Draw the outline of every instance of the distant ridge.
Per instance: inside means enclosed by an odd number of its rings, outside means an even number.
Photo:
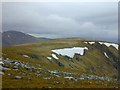
[[[50,38],[41,37],[37,39],[44,40],[54,40]]]
[[[3,32],[2,35],[2,45],[5,46],[10,46],[14,45],[27,43],[34,42],[38,40],[39,40],[39,39],[35,37],[25,33],[17,31],[5,31],[7,32]]]

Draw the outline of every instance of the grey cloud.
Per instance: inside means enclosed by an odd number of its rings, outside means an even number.
[[[117,26],[117,3],[3,3],[3,13],[2,11],[3,19],[3,30],[19,30],[27,33],[36,34],[40,34],[41,36],[54,37],[58,38],[67,37],[80,37],[96,39],[113,40],[117,40],[117,33],[118,35]],[[108,35],[103,35],[106,34]]]

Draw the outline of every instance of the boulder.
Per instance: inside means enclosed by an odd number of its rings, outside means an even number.
[[[18,69],[18,66],[13,66],[13,69]]]
[[[48,80],[51,79],[49,78],[51,77],[47,77],[43,79]]]
[[[4,72],[0,72],[0,75],[4,75]]]
[[[22,77],[20,76],[15,76],[15,79],[22,79]]]
[[[9,70],[11,70],[11,69],[4,67],[2,67],[3,72],[4,71]],[[0,68],[1,70],[1,66]]]

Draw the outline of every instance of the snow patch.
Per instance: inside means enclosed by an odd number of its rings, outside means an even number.
[[[87,50],[89,49],[86,47],[74,47],[72,48],[68,48],[58,49],[52,50],[52,52],[65,56],[67,56],[73,58],[75,54],[76,53],[81,55],[85,54],[84,53],[85,48]]]
[[[51,60],[52,58],[51,57],[47,57],[47,59]]]
[[[106,53],[105,51],[104,54],[107,58],[109,58],[107,54]]]
[[[87,44],[89,43],[90,44],[95,44],[95,42],[83,42]]]
[[[103,44],[107,46],[107,47],[112,46],[116,48],[118,50],[119,45],[114,43],[108,43],[104,42],[100,42],[98,43]]]
[[[52,54],[52,57],[56,59],[60,59],[54,54]]]
[[[96,42],[89,42],[89,44],[94,44]]]

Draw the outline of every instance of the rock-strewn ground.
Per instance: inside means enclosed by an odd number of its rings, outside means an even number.
[[[33,66],[32,67],[29,63],[25,63],[18,60],[10,60],[9,58],[5,59],[4,58],[2,59],[3,63],[1,63],[2,65],[0,68],[2,71],[1,70],[0,75],[3,75],[3,82],[3,87],[6,87],[6,86],[4,86],[4,83],[8,83],[6,82],[4,82],[4,77],[8,76],[6,77],[12,80],[10,81],[14,80],[18,82],[16,83],[19,83],[19,79],[21,81],[27,80],[26,83],[28,82],[30,83],[31,81],[31,84],[33,79],[34,81],[34,78],[38,79],[38,82],[36,83],[39,83],[39,79],[41,80],[42,78],[45,82],[50,83],[46,86],[45,84],[45,87],[49,88],[56,87],[57,87],[57,86],[62,84],[62,87],[64,87],[65,83],[68,82],[68,84],[71,83],[78,83],[79,86],[75,86],[78,87],[84,87],[86,85],[90,86],[91,88],[93,85],[99,87],[105,86],[103,87],[112,87],[117,88],[117,80],[109,77],[93,75],[91,74],[79,74],[75,73],[67,72],[56,70],[50,70],[46,68],[37,68]],[[9,87],[17,87],[15,86],[11,84],[11,85],[7,86]],[[19,87],[23,87],[23,88],[26,86],[17,86]],[[31,77],[32,74],[35,77]],[[18,72],[16,73],[11,73],[13,72]],[[38,86],[38,87],[42,87],[40,86],[42,85]],[[52,85],[53,83],[54,85],[54,86]],[[74,86],[76,85],[71,85]],[[60,79],[61,77],[61,81]],[[5,81],[7,81],[6,79]],[[70,87],[69,85],[68,87]],[[54,82],[51,82],[52,81]]]

